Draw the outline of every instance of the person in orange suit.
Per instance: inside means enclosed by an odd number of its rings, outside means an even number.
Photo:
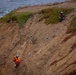
[[[21,61],[20,57],[17,55],[15,57],[14,55],[13,61],[15,62],[16,66],[15,65],[16,69],[19,65]]]

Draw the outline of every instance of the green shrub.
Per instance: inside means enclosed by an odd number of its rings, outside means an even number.
[[[11,21],[16,21],[19,25],[20,26],[21,26],[29,19],[32,14],[33,13],[27,12],[12,12],[8,14],[1,18],[0,21],[5,23],[9,23]]]
[[[39,20],[40,21],[44,19],[45,19],[45,23],[48,24],[52,23],[52,24],[60,22],[59,21],[59,14],[62,10],[64,13],[66,18],[66,15],[72,11],[74,9],[72,8],[67,9],[63,8],[59,8],[53,7],[55,8],[50,8],[44,9],[38,13],[43,15],[42,16]]]

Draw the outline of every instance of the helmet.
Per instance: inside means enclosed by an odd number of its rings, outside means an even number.
[[[61,12],[59,13],[63,14],[63,12]]]
[[[17,58],[20,56],[16,55],[16,59]]]

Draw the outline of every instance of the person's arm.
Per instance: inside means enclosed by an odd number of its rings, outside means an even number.
[[[13,59],[14,63],[16,60],[15,56]]]

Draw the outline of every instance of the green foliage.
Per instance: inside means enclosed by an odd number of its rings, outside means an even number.
[[[21,27],[28,19],[29,19],[32,14],[33,13],[27,12],[23,12],[25,13],[16,13],[17,21]]]
[[[41,11],[40,10],[40,14],[42,14],[42,17],[38,20],[40,21],[44,19],[45,19],[45,23],[48,24],[52,23],[52,24],[60,22],[59,21],[59,14],[62,10],[64,12],[65,16],[73,10],[72,8],[67,9],[63,8],[57,8],[53,7],[55,8],[48,8]]]
[[[1,22],[8,23],[12,21],[16,21],[19,25],[20,26],[22,26],[29,18],[32,14],[33,13],[27,12],[12,12],[6,15],[0,19]]]
[[[74,20],[71,21],[69,28],[68,26],[67,34],[68,33],[76,31],[76,17],[72,19]]]

